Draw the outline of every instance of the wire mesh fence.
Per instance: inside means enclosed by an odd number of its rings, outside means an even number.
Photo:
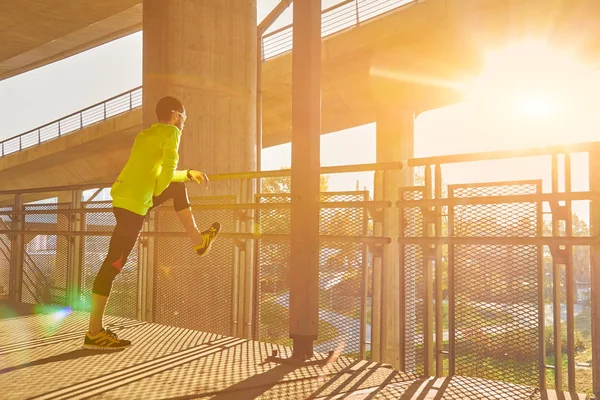
[[[540,344],[539,308],[539,292],[538,271],[542,268],[538,246],[502,246],[491,243],[482,245],[456,245],[454,251],[454,287],[455,343],[455,362],[457,374],[504,381],[513,383],[535,385],[540,381],[537,374]],[[519,202],[515,203],[467,205],[454,206],[450,214],[454,228],[452,235],[459,237],[493,237],[504,236],[535,237],[538,233],[541,214],[537,203]],[[449,185],[449,197],[460,198],[541,193],[541,181],[482,185]]]
[[[8,299],[10,287],[9,288],[10,278],[10,272],[12,253],[12,242],[10,236],[7,234],[0,234],[0,300],[4,300]],[[12,222],[10,217],[7,215],[0,215],[0,229],[5,230],[10,230]],[[0,207],[0,212],[8,212],[12,211],[12,207]]]
[[[361,291],[364,278],[364,265],[367,261],[364,244],[358,243],[339,243],[327,240],[326,236],[366,236],[368,232],[368,215],[363,207],[349,208],[325,208],[321,209],[320,226],[321,243],[320,248],[319,291],[319,337],[316,342],[315,351],[327,351],[341,343],[345,354],[358,355],[361,347],[361,330],[365,328],[361,314]],[[290,247],[289,240],[274,241],[258,240],[258,251],[257,291],[258,309],[257,328],[259,340],[286,345],[292,344],[289,338],[289,297],[290,285],[288,280]],[[279,234],[288,235],[290,231],[290,209],[261,209],[258,214],[258,224],[261,234]],[[321,202],[347,202],[368,200],[368,192],[321,193]],[[261,204],[278,203],[290,203],[289,193],[259,194],[256,201]]]
[[[192,251],[192,243],[188,237],[156,237],[154,272],[155,279],[154,292],[154,322],[226,335],[231,334],[232,324],[233,282],[235,243],[234,239],[222,238],[215,242],[209,254],[201,258]],[[211,210],[202,209],[193,211],[200,230],[206,229],[214,222],[220,222],[222,232],[236,232],[236,216],[234,210]],[[155,210],[157,230],[171,232],[182,231],[182,225],[171,207],[166,205]],[[236,203],[236,197],[232,196],[222,197],[191,198],[192,205],[231,204]]]
[[[25,214],[24,221],[25,230],[49,231],[49,234],[24,234],[24,241],[22,291],[21,289],[22,302],[32,304],[66,304],[68,244],[66,237],[54,234],[52,232],[68,230],[69,223],[67,215],[58,213],[54,214],[47,214]],[[24,205],[24,211],[50,211],[67,210],[70,205],[66,203],[57,203],[53,204],[28,204]]]
[[[342,344],[345,356],[363,357],[371,339],[371,322],[378,328],[372,343],[379,353],[372,358],[381,362],[390,336],[385,341],[378,337],[392,318],[382,308],[384,293],[375,293],[374,278],[381,288],[392,261],[402,273],[393,300],[400,303],[398,321],[403,370],[419,374],[446,373],[535,386],[545,374],[552,381],[553,360],[563,363],[565,380],[590,380],[594,348],[590,262],[595,244],[589,224],[565,217],[570,209],[555,206],[565,195],[598,202],[594,192],[568,193],[542,193],[543,180],[448,185],[438,182],[438,168],[432,180],[433,163],[426,166],[424,181],[398,190],[399,254],[382,257],[385,244],[360,237],[383,235],[381,224],[386,223],[388,201],[369,202],[369,192],[326,192],[321,194],[319,289],[319,333],[314,350],[326,352]],[[107,314],[138,319],[148,309],[154,322],[226,335],[247,333],[236,324],[252,323],[254,339],[284,345],[293,345],[289,337],[289,295],[291,194],[287,193],[262,193],[254,196],[255,210],[236,196],[192,198],[195,217],[201,230],[218,220],[224,232],[204,259],[194,254],[181,222],[169,203],[150,213],[138,244],[114,282]],[[64,212],[74,205],[63,203],[25,205],[24,238],[22,301],[31,303],[48,302],[63,304],[67,264],[73,263],[68,238],[83,235],[80,253],[80,306],[89,306],[92,284],[107,252],[114,221],[110,201],[82,202],[84,210],[71,212],[81,217],[81,226]],[[11,267],[10,216],[11,207],[0,209],[3,229],[0,239],[0,287],[9,282]],[[240,248],[250,249],[245,240],[254,243],[254,279],[247,290],[240,281],[251,274],[240,265]],[[248,215],[254,216],[254,236],[233,234],[248,229]],[[560,246],[572,252],[575,268],[570,268]],[[371,269],[369,252],[377,253],[377,268]],[[372,309],[369,300],[371,284],[376,307]],[[544,211],[552,216],[548,222],[543,219]],[[152,308],[142,308],[150,297]],[[566,386],[556,378],[557,389]],[[544,210],[543,203],[556,204]],[[568,323],[556,323],[551,316]],[[364,243],[376,244],[369,248]]]
[[[106,315],[130,318],[137,318],[138,292],[138,245],[135,245],[121,271],[114,280],[106,310]],[[94,281],[108,253],[110,239],[109,235],[95,236],[83,236],[81,247],[81,268],[80,275],[79,308],[88,312],[91,308],[91,298]],[[82,224],[82,230],[90,232],[102,232],[111,233],[115,226],[116,222],[110,202],[100,201],[96,202],[83,203],[84,209],[97,211],[84,214],[84,220]]]
[[[424,260],[422,248],[416,245],[408,244],[400,247],[400,254],[404,267],[404,292],[405,328],[404,332],[405,340],[405,356],[404,363],[406,371],[423,374],[424,358],[423,346],[424,340],[423,312],[424,308],[424,287],[423,282],[424,270]],[[423,222],[423,217],[420,207],[406,207],[400,209],[399,217],[403,230],[399,233],[406,237],[420,237],[424,235]],[[399,198],[403,200],[410,200],[415,201],[424,199],[424,187],[401,188]]]

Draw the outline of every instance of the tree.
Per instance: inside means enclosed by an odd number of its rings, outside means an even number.
[[[577,282],[589,282],[590,276],[590,246],[572,246],[572,253],[573,255],[572,260],[574,279]],[[544,266],[544,273],[546,277],[544,284],[545,288],[545,295],[548,302],[552,302],[552,295],[553,279],[550,278],[553,272],[552,261],[553,261],[551,252],[548,246],[544,246],[543,260]],[[578,214],[572,213],[572,235],[576,237],[590,236],[590,229],[586,222],[579,218]],[[560,282],[561,301],[566,301],[566,281],[564,275],[561,273]],[[550,221],[544,221],[543,232],[543,236],[552,237],[552,225]],[[560,221],[558,229],[559,233],[565,232],[565,225],[564,221]]]
[[[359,245],[353,245],[324,242],[321,248],[322,274],[346,272],[342,283],[354,276],[356,271],[360,271],[362,253]],[[322,208],[320,219],[320,235],[353,236],[359,235],[360,223],[363,219],[363,208]],[[287,254],[288,248],[284,242],[273,242],[269,243],[261,241],[260,255],[261,259],[261,268],[265,271],[269,269],[277,269],[277,272],[272,272],[281,280],[287,273],[289,262]],[[260,210],[259,224],[261,233],[280,234],[290,234],[290,209],[280,209]],[[291,185],[292,181],[290,176],[263,178],[261,185],[263,194],[270,194],[260,199],[264,203],[284,203],[290,201]],[[321,194],[329,192],[329,181],[327,176],[320,175],[320,190]],[[337,201],[335,192],[328,195],[322,195],[322,201]],[[285,289],[288,284],[280,281],[276,291]],[[349,286],[341,284],[337,286]],[[347,198],[347,194],[342,196]]]
[[[279,177],[271,177],[263,178],[261,182],[262,192],[271,194],[276,193],[291,193],[291,176],[281,176]],[[329,180],[327,176],[321,175],[320,178],[320,192],[327,192],[329,188]],[[284,167],[281,169],[289,169],[289,167]]]

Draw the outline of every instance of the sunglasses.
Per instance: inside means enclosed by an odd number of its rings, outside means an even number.
[[[173,112],[180,115],[182,118],[184,123],[186,121],[187,117],[187,115],[183,113],[173,110],[170,110]]]

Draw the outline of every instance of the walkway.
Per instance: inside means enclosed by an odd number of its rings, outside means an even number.
[[[343,358],[326,367],[316,366],[295,367],[263,362],[275,347],[286,357],[291,353],[289,349],[263,343],[113,317],[107,319],[107,325],[133,341],[135,345],[121,352],[96,352],[81,349],[81,340],[87,324],[87,314],[81,312],[28,315],[15,315],[12,309],[0,306],[0,346],[0,384],[3,388],[2,399],[83,399],[237,399],[395,399],[542,399],[534,388],[460,377],[437,379],[425,379],[395,371],[385,365]]]

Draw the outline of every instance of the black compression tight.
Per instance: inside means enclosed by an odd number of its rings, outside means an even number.
[[[110,240],[108,253],[95,279],[92,291],[96,295],[109,296],[114,279],[126,263],[129,256],[136,243],[146,217],[121,208],[113,208],[113,212],[116,220],[116,225]],[[190,206],[189,200],[185,184],[179,183],[171,183],[163,193],[153,199],[153,204],[152,209],[158,206],[172,198],[175,211],[180,211]]]

